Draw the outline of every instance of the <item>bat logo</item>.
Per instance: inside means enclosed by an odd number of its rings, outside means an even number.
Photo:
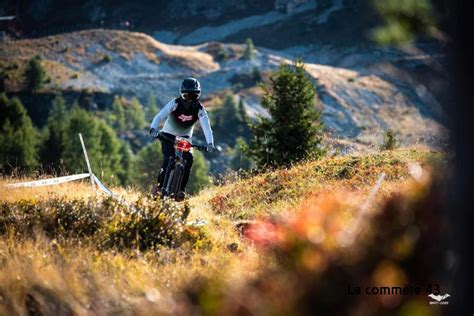
[[[439,295],[429,294],[428,296],[435,300],[439,302],[446,299],[447,298],[451,296],[449,294]]]
[[[179,119],[183,122],[187,121],[191,121],[193,117],[192,115],[186,116],[188,115],[180,114],[182,115],[178,116],[178,120]]]

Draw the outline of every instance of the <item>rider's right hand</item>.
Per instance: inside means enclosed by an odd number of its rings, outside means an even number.
[[[216,151],[216,149],[213,144],[208,144],[206,150],[207,152],[211,153]]]
[[[157,138],[159,134],[159,131],[158,130],[154,128],[150,128],[149,133],[150,136],[154,138]]]

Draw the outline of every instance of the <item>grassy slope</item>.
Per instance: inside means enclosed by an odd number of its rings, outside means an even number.
[[[261,253],[240,237],[235,227],[235,221],[269,215],[273,215],[292,210],[302,211],[308,203],[317,204],[327,193],[344,202],[355,214],[380,174],[384,172],[388,175],[373,205],[394,192],[408,188],[410,163],[418,162],[425,170],[444,159],[441,153],[406,149],[396,151],[345,157],[327,158],[314,162],[301,163],[290,169],[279,170],[219,187],[208,189],[189,201],[192,207],[191,219],[204,218],[209,222],[203,229],[208,241],[206,245],[186,244],[176,249],[163,248],[153,251],[138,252],[132,249],[124,251],[98,250],[92,244],[75,240],[50,241],[39,233],[35,239],[17,239],[11,236],[3,236],[0,240],[0,315],[16,309],[17,313],[34,304],[54,315],[62,311],[73,310],[78,313],[113,313],[134,311],[140,314],[153,312],[162,313],[179,311],[180,294],[182,287],[201,277],[223,280],[234,287],[256,274],[261,268],[272,264],[272,259]],[[1,201],[17,201],[26,199],[43,201],[51,198],[51,189],[18,191],[1,188]],[[87,194],[88,184],[71,185],[69,191],[56,191],[57,196],[63,194],[72,198],[84,198]],[[137,195],[129,191],[127,198],[132,199]],[[341,210],[337,215],[346,218],[346,213]],[[232,243],[237,251],[228,251]]]
[[[394,190],[398,189],[401,183],[409,177],[409,164],[414,161],[419,162],[422,167],[431,165],[442,158],[442,154],[431,151],[421,151],[413,149],[393,150],[379,153],[331,158],[326,158],[316,161],[298,164],[289,169],[283,169],[261,175],[229,185],[210,190],[201,194],[197,199],[202,206],[203,199],[209,200],[209,207],[212,212],[235,220],[253,218],[264,215],[272,215],[296,206],[308,195],[316,195],[321,191],[344,189],[366,193],[376,181],[382,173],[386,173],[386,180],[382,187],[381,196],[386,196]]]

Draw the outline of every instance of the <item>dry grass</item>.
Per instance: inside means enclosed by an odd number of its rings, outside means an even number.
[[[0,55],[2,59],[7,58],[19,57],[28,59],[34,56],[39,55],[46,59],[55,61],[67,58],[74,60],[88,59],[92,62],[97,52],[106,53],[115,53],[127,60],[132,60],[136,54],[142,53],[151,61],[159,64],[161,59],[165,59],[171,62],[190,68],[195,71],[204,70],[217,69],[218,65],[209,54],[199,51],[198,47],[189,47],[169,45],[161,43],[146,34],[132,32],[109,30],[104,30],[96,29],[55,35],[36,39],[16,41],[8,44],[0,44]]]
[[[442,160],[443,154],[427,151],[400,150],[391,152],[348,157],[325,158],[319,161],[299,164],[288,170],[279,170],[207,190],[189,200],[192,209],[189,219],[205,219],[208,224],[200,228],[205,237],[202,243],[184,243],[178,248],[160,247],[153,250],[101,250],[86,241],[62,240],[48,240],[42,232],[38,232],[35,238],[15,238],[9,234],[0,238],[0,314],[26,313],[27,309],[52,315],[72,313],[79,314],[189,314],[192,310],[187,291],[202,280],[208,280],[231,293],[246,284],[262,271],[267,270],[276,264],[274,257],[256,248],[254,243],[247,242],[235,228],[236,220],[270,215],[275,218],[288,218],[290,225],[298,227],[298,217],[292,220],[294,214],[309,214],[305,222],[318,223],[325,236],[324,251],[337,253],[340,247],[338,233],[357,218],[360,208],[381,172],[387,173],[387,179],[372,204],[369,215],[374,216],[378,205],[395,192],[407,190],[414,183],[409,171],[409,163],[418,163],[425,172],[415,174],[416,181],[426,181],[430,166]],[[87,198],[91,196],[90,183],[84,182],[34,189],[6,189],[0,185],[1,201],[12,202],[21,200],[46,201],[54,197]],[[111,188],[131,201],[139,197],[133,189]],[[214,301],[211,290],[208,299],[201,297],[194,304],[204,304],[202,300]],[[306,263],[315,268],[319,261],[310,260]],[[201,305],[201,311],[213,307]],[[198,228],[188,227],[191,232]]]
[[[93,196],[93,195],[90,183],[86,182],[71,182],[59,185],[31,188],[14,188],[4,187],[5,184],[30,181],[31,179],[24,179],[17,179],[13,180],[9,179],[4,179],[0,180],[0,200],[2,201],[11,202],[23,200],[32,201],[38,201],[56,198],[66,197],[69,199],[85,199]]]
[[[86,199],[96,197],[100,198],[107,197],[97,186],[95,192],[92,189],[89,179],[66,183],[58,185],[29,188],[11,188],[4,186],[7,184],[31,181],[34,179],[24,178],[6,178],[0,179],[0,201],[11,202],[22,200],[31,201],[42,201],[57,198],[66,198],[71,200],[76,199]],[[135,201],[140,197],[140,193],[134,187],[112,187],[111,190],[131,202]],[[41,179],[45,179],[50,178],[47,176],[42,176]]]
[[[230,185],[215,189],[211,192],[212,197],[210,203],[214,212],[235,219],[245,219],[257,216],[276,214],[289,208],[296,206],[305,196],[316,193],[321,190],[336,190],[345,189],[363,192],[372,186],[382,173],[386,173],[387,177],[381,189],[382,196],[386,196],[395,190],[399,189],[399,183],[410,177],[409,172],[410,163],[416,161],[423,167],[428,167],[437,162],[441,162],[443,156],[440,152],[422,151],[411,148],[365,155],[359,155],[320,159],[320,160],[296,165],[289,169],[283,169],[246,179]]]

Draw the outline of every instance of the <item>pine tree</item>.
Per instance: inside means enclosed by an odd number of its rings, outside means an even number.
[[[397,148],[398,146],[398,144],[394,131],[390,129],[389,128],[384,136],[384,139],[382,145],[380,146],[380,150],[392,150]]]
[[[230,157],[231,157],[230,166],[233,170],[237,171],[242,170],[247,170],[253,167],[252,162],[252,161],[245,153],[241,148],[245,148],[245,143],[246,145],[244,138],[240,137],[237,140],[237,144],[234,149],[232,149]]]
[[[241,122],[239,128],[239,136],[244,140],[250,139],[251,133],[249,126],[250,119],[249,118],[246,112],[244,103],[242,98],[240,98],[239,101],[238,107],[238,111]]]
[[[121,183],[126,185],[131,183],[131,179],[132,167],[134,159],[134,156],[132,151],[128,142],[122,141],[121,140],[120,152],[119,152],[121,159],[121,167],[122,172],[119,172],[118,175],[119,178]]]
[[[115,95],[111,110],[110,112],[109,110],[106,116],[106,120],[110,126],[111,125],[116,131],[124,131],[126,127],[125,118],[125,111],[123,103],[121,98]]]
[[[84,172],[87,170],[83,154],[82,147],[79,140],[78,133],[82,133],[93,172],[101,179],[109,183],[119,183],[121,179],[117,175],[123,175],[122,160],[121,162],[120,149],[121,145],[119,140],[113,130],[103,121],[93,116],[88,112],[80,107],[76,102],[71,109],[64,146],[64,164],[69,172]]]
[[[246,43],[246,47],[243,56],[244,59],[250,60],[254,58],[255,52],[254,46],[253,42],[251,38],[247,38]]]
[[[211,180],[209,176],[209,169],[203,154],[201,152],[195,151],[193,153],[194,159],[191,173],[189,181],[187,185],[186,191],[192,194],[198,193],[202,189],[210,185],[211,184]]]
[[[119,175],[124,175],[124,171],[122,165],[121,157],[120,153],[121,145],[120,141],[111,127],[107,125],[104,121],[95,118],[98,127],[99,143],[98,153],[95,155],[99,158],[96,164],[95,172],[99,171],[102,179],[107,182],[117,184],[122,183]]]
[[[97,164],[100,158],[99,147],[100,149],[100,140],[98,128],[98,125],[95,118],[85,110],[79,107],[78,103],[76,101],[72,107],[70,112],[69,119],[66,130],[66,135],[63,146],[64,150],[64,164],[68,172],[86,172],[86,166],[80,141],[77,133],[82,133],[93,171],[97,173]]]
[[[249,133],[247,124],[242,116],[245,112],[243,105],[244,104],[239,102],[239,106],[235,101],[235,95],[228,93],[225,97],[223,102],[219,109],[213,111],[213,127],[216,135],[223,135],[223,141],[227,143],[231,146],[235,146],[238,137],[248,137]]]
[[[130,105],[125,108],[125,115],[126,125],[129,130],[137,129],[141,129],[146,125],[145,120],[145,115],[143,109],[143,107],[139,101],[136,97],[133,97],[129,104]]]
[[[234,146],[240,129],[240,125],[242,124],[242,118],[240,117],[237,105],[234,99],[234,95],[229,93],[225,98],[221,109],[222,123],[221,129],[227,131],[227,138],[231,146]]]
[[[36,56],[29,60],[24,76],[25,78],[25,88],[31,92],[40,89],[43,85],[44,80],[45,76],[45,72],[41,64],[41,56]]]
[[[323,152],[320,146],[322,138],[322,124],[320,120],[320,115],[315,106],[315,88],[305,73],[304,64],[297,60],[293,66],[281,65],[278,71],[270,77],[271,88],[263,86],[264,94],[262,98],[262,107],[268,110],[271,118],[259,117],[257,122],[251,126],[254,138],[246,151],[252,156],[258,166],[267,165],[271,166],[288,165],[308,157],[319,157]]]
[[[151,187],[157,183],[157,179],[161,166],[163,158],[162,157],[161,146],[160,142],[153,142],[144,147],[137,153],[136,158],[133,162],[131,172],[131,182],[147,192],[150,192]]]
[[[37,155],[38,157],[38,133],[34,127],[31,120],[21,102],[18,98],[8,99],[5,94],[0,94],[0,112],[2,115],[0,118],[1,127],[0,134],[0,172],[9,173],[16,168],[20,168],[24,171],[32,171],[38,164]]]
[[[40,152],[40,158],[43,166],[56,172],[60,172],[62,159],[64,152],[64,144],[66,135],[66,131],[68,123],[68,112],[66,109],[64,98],[59,94],[54,99],[51,111],[48,118],[44,139]]]
[[[151,122],[152,120],[158,112],[158,108],[156,98],[156,96],[151,92],[148,97],[147,107],[146,112],[146,121],[147,121]]]

